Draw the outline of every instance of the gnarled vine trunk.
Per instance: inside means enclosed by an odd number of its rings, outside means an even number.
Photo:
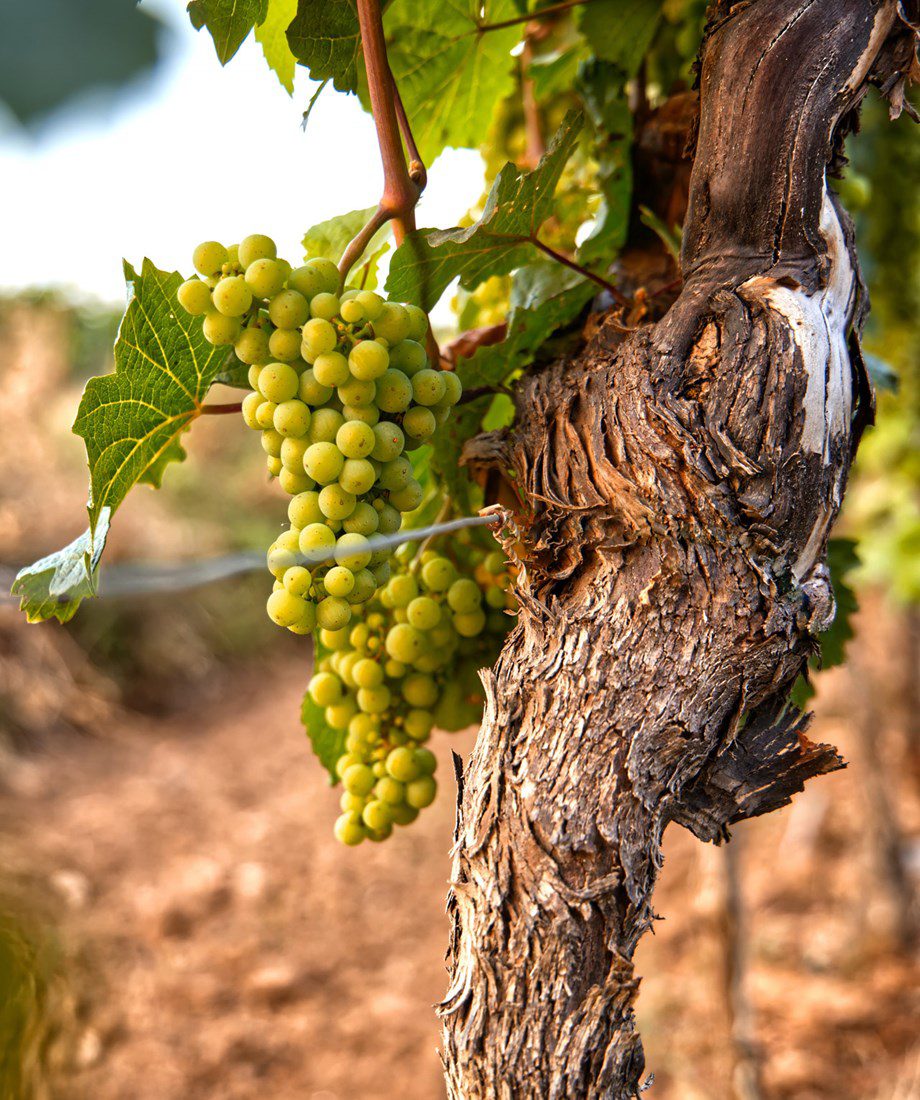
[[[645,1062],[634,1022],[634,949],[650,922],[663,830],[675,820],[706,840],[724,839],[729,823],[780,807],[811,777],[841,766],[835,751],[806,739],[807,718],[787,704],[789,692],[834,608],[824,560],[828,531],[839,508],[852,455],[871,400],[856,340],[864,302],[848,220],[827,188],[826,175],[869,82],[883,83],[895,103],[916,47],[905,9],[893,0],[725,0],[715,5],[702,52],[699,128],[683,242],[683,291],[662,321],[628,335],[604,324],[576,360],[549,364],[520,384],[514,431],[475,440],[468,461],[513,472],[533,514],[519,517],[524,551],[521,618],[486,685],[488,698],[483,728],[462,782],[451,892],[450,988],[442,1005],[448,1093],[464,1100],[626,1098],[639,1090]]]

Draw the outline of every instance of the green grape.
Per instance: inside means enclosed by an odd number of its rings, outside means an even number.
[[[379,739],[380,721],[376,716],[358,712],[349,723],[349,733],[358,737],[366,743],[372,743],[375,739]],[[366,658],[360,658],[353,668],[353,676],[358,665]]]
[[[298,437],[305,436],[309,427],[311,415],[308,406],[296,399],[290,399],[278,404],[273,416],[274,429],[283,436]]]
[[[288,279],[288,285],[305,297],[308,301],[317,294],[327,289],[325,281],[322,276],[315,268],[308,265],[305,265],[292,271]]]
[[[462,395],[462,384],[458,376],[453,371],[442,371],[441,374],[445,387],[445,394],[441,401],[449,407],[456,405]]]
[[[345,461],[343,456],[334,443],[326,442],[318,442],[310,445],[304,456],[304,466],[307,474],[320,484],[325,485],[338,479]]]
[[[377,798],[391,805],[397,805],[405,801],[405,785],[385,774],[385,764],[382,777],[375,783],[373,790]]]
[[[345,628],[337,630],[321,630],[320,635],[321,644],[326,648],[332,651],[337,651],[342,649],[348,645],[349,630]]]
[[[431,406],[436,404],[446,396],[446,386],[443,376],[445,372],[425,368],[413,376],[411,381],[414,401],[420,406]]]
[[[390,581],[387,590],[391,598],[394,608],[406,608],[419,594],[418,587],[415,577],[410,573],[404,573],[396,576]]]
[[[248,311],[252,304],[252,294],[241,276],[229,276],[219,280],[212,293],[212,298],[215,308],[226,317],[240,317]]]
[[[253,261],[245,268],[245,281],[253,296],[260,299],[270,298],[280,292],[284,285],[286,273],[282,265],[275,258],[263,257]]]
[[[354,406],[363,406],[372,404],[376,395],[376,388],[373,381],[351,378],[337,387],[337,394],[343,405]]]
[[[405,800],[410,806],[416,809],[422,809],[430,806],[436,796],[437,788],[436,782],[432,776],[424,776],[410,782],[406,785]]]
[[[299,550],[310,561],[322,561],[329,557],[334,549],[336,541],[336,535],[322,522],[313,522],[304,527],[300,533],[298,541]]]
[[[277,406],[274,401],[262,401],[257,408],[255,418],[258,425],[265,429],[273,429],[274,417],[274,413]]]
[[[280,581],[286,570],[297,563],[298,548],[297,537],[289,538],[290,532],[283,535],[270,546],[267,552],[267,565],[270,572]]]
[[[289,437],[284,438],[281,448],[280,456],[283,466],[291,472],[304,477],[303,457],[308,445],[308,439]],[[305,489],[312,489],[313,485],[307,485]]]
[[[431,676],[420,673],[413,673],[406,677],[401,686],[403,696],[411,707],[425,709],[432,707],[437,701],[439,697],[439,690],[434,680]]]
[[[357,704],[351,696],[346,696],[341,702],[325,708],[325,717],[327,722],[333,729],[346,730],[351,719],[357,711]]]
[[[373,327],[376,336],[385,339],[391,347],[409,336],[411,325],[409,315],[403,306],[397,303],[386,302],[383,306],[378,315],[373,321]]]
[[[454,613],[453,618],[454,628],[462,637],[469,638],[477,636],[486,628],[486,614],[480,609],[471,613],[465,614]]]
[[[292,496],[296,495],[311,488],[314,483],[307,475],[289,469],[282,464],[282,469],[275,475],[279,478],[279,483],[283,491]]]
[[[409,336],[412,340],[422,343],[426,340],[429,327],[429,323],[427,315],[420,307],[407,303],[404,307],[409,316],[410,327]]]
[[[409,737],[417,741],[421,741],[429,737],[433,724],[433,717],[430,711],[424,709],[412,708],[405,717],[403,728]]]
[[[414,751],[407,747],[400,747],[392,750],[386,758],[386,769],[390,777],[403,783],[407,783],[418,778],[421,771],[414,758]]]
[[[349,533],[356,533],[366,536],[372,535],[377,531],[379,524],[379,516],[375,509],[367,502],[361,501],[356,504],[352,513],[344,519],[343,526],[344,530]]]
[[[360,796],[354,795],[344,792],[340,798],[340,807],[343,812],[348,813],[361,813],[366,803],[366,799]]]
[[[376,479],[376,470],[368,459],[354,458],[347,458],[344,463],[339,478],[339,483],[346,491],[355,495],[362,495],[371,489]]]
[[[392,679],[398,679],[404,675],[406,671],[406,665],[389,657],[385,663],[385,671],[387,676]]]
[[[411,665],[421,653],[424,644],[422,635],[408,623],[395,624],[387,633],[386,642],[386,651],[393,658],[406,664]]]
[[[202,316],[212,309],[212,303],[211,292],[208,284],[197,278],[193,278],[180,285],[177,292],[177,298],[179,303],[186,312],[194,316]]]
[[[385,503],[379,514],[379,520],[378,533],[383,535],[393,534],[400,529],[402,521],[400,513],[392,506]]]
[[[336,773],[339,779],[342,779],[345,771],[354,764],[359,764],[363,763],[360,757],[354,754],[348,753],[340,757],[336,763],[335,768]]]
[[[264,364],[251,364],[247,372],[247,379],[251,389],[258,392],[258,376]]]
[[[323,579],[324,587],[330,596],[338,598],[345,598],[350,594],[355,585],[355,575],[349,570],[340,566],[333,566],[326,574]]]
[[[453,582],[447,592],[447,602],[452,611],[463,613],[470,613],[479,609],[482,598],[478,585],[468,577],[461,577]]]
[[[196,247],[193,253],[193,265],[200,274],[206,277],[212,277],[218,274],[229,258],[227,250],[223,245],[214,241],[206,241]]]
[[[317,623],[324,629],[337,630],[346,626],[351,618],[351,607],[344,599],[329,596],[319,602],[316,609]]]
[[[391,694],[389,689],[385,684],[374,688],[360,688],[357,693],[357,699],[359,707],[364,713],[373,714],[381,714],[390,706]]]
[[[331,260],[321,257],[317,257],[308,261],[305,266],[316,272],[321,280],[320,291],[325,291],[331,293],[337,293],[342,279],[336,266]]]
[[[374,426],[379,422],[380,416],[379,409],[373,405],[359,406],[343,405],[343,414],[348,420],[364,422],[370,427]]]
[[[314,407],[323,405],[333,395],[333,388],[322,385],[316,378],[312,367],[308,367],[300,377],[298,397],[306,403]]]
[[[405,437],[400,427],[391,421],[384,420],[373,426],[374,443],[370,455],[374,460],[386,463],[398,457],[403,451],[405,444]]]
[[[397,344],[391,349],[390,356],[391,366],[397,368],[409,378],[428,367],[428,360],[425,348],[414,340],[408,339]]]
[[[360,658],[359,654],[352,652],[342,652],[332,656],[332,660],[338,673],[349,688],[355,689],[357,686],[351,673],[354,665]]]
[[[376,588],[380,588],[387,584],[391,575],[391,568],[388,560],[372,566],[372,574],[374,578]]]
[[[359,623],[351,631],[349,637],[349,641],[353,648],[357,650],[364,650],[370,638],[370,631],[366,623]]]
[[[419,507],[423,498],[423,491],[420,484],[412,478],[405,487],[390,493],[390,504],[401,512],[410,512]]]
[[[490,608],[498,610],[503,609],[506,605],[506,599],[505,594],[501,587],[496,585],[490,587],[485,594],[485,601]],[[454,610],[461,610],[459,607]]]
[[[267,601],[267,609],[269,617],[279,626],[288,627],[296,624],[302,617],[306,609],[306,601],[283,588],[272,592]]]
[[[334,443],[338,431],[344,422],[342,414],[334,409],[325,407],[316,409],[313,416],[309,433],[310,443]]]
[[[354,494],[345,489],[339,484],[332,483],[325,486],[319,493],[319,506],[324,516],[331,520],[344,520],[354,511],[356,504],[356,498]]]
[[[274,241],[266,235],[258,234],[253,234],[244,238],[238,246],[238,260],[241,266],[247,270],[251,264],[260,259],[275,259],[277,255],[277,248]]]
[[[339,449],[347,459],[361,459],[370,455],[376,443],[376,439],[373,429],[368,425],[360,421],[346,421],[339,429],[336,435],[335,442]]]
[[[369,321],[373,322],[380,316],[385,304],[384,299],[372,291],[362,290],[355,295],[355,299],[359,304],[364,314]]]
[[[380,843],[386,840],[393,833],[393,827],[391,823],[385,829],[378,831],[374,831],[368,830],[368,839],[373,843]]]
[[[311,634],[315,628],[316,620],[315,605],[309,601],[305,601],[305,608],[301,617],[298,622],[287,627],[290,632],[300,635]]]
[[[309,299],[310,316],[330,321],[338,315],[340,303],[338,298],[334,293],[322,292]]]
[[[378,586],[374,573],[367,569],[361,569],[355,575],[355,586],[348,598],[349,603],[354,604],[365,603],[374,596]]]
[[[392,806],[391,809],[394,824],[404,826],[412,823],[419,816],[419,811],[403,803],[401,804]]]
[[[233,345],[237,358],[249,365],[266,363],[270,357],[269,340],[265,332],[260,328],[250,327],[243,330]]]
[[[256,417],[256,413],[263,400],[262,395],[257,392],[251,392],[242,400],[242,416],[247,427],[255,430],[261,428]]]
[[[261,438],[261,445],[266,454],[272,457],[280,458],[281,446],[283,442],[283,437],[277,431],[270,429],[262,431]]]
[[[364,340],[355,344],[348,356],[348,363],[351,373],[356,379],[372,381],[382,376],[386,371],[389,365],[389,357],[386,347],[374,340]]]
[[[451,561],[445,557],[435,556],[422,565],[421,578],[428,590],[434,592],[443,592],[448,590],[456,577],[456,572]]]
[[[266,456],[266,467],[270,477],[278,477],[283,470],[283,466],[279,457],[275,456]]]
[[[259,374],[259,390],[268,400],[279,404],[294,398],[298,391],[299,385],[299,377],[293,367],[285,363],[270,363],[263,367]]]
[[[429,630],[436,626],[441,621],[441,609],[437,602],[428,596],[420,596],[411,601],[407,608],[407,621],[418,630]]]
[[[288,504],[288,517],[292,525],[300,530],[312,524],[321,524],[324,517],[319,505],[319,494],[314,491],[306,491],[295,496]]]
[[[378,478],[378,482],[381,488],[392,492],[406,487],[412,479],[412,469],[411,462],[404,455],[400,455],[395,458],[383,464]]]
[[[389,413],[399,413],[407,409],[411,403],[413,392],[410,380],[401,370],[389,369],[377,380],[375,398],[377,406],[383,411]]]
[[[302,566],[297,565],[285,570],[282,580],[285,589],[292,594],[302,598],[308,596],[312,583],[312,576],[309,570]]]
[[[270,319],[276,327],[286,329],[297,329],[306,322],[309,316],[309,306],[306,299],[295,290],[288,289],[282,291],[270,300],[268,310]]]
[[[500,549],[489,553],[485,559],[483,564],[486,571],[494,576],[503,572],[507,563],[504,553]]]
[[[416,747],[413,752],[414,760],[422,775],[433,775],[437,766],[437,759],[432,751],[423,747]]]
[[[357,685],[361,688],[374,688],[382,685],[384,681],[384,670],[377,661],[364,657],[359,660],[354,667],[353,674]]]
[[[362,813],[362,819],[367,828],[374,832],[381,832],[392,826],[393,820],[392,806],[381,800],[375,798],[365,806]]]
[[[356,324],[365,319],[365,313],[360,303],[353,298],[347,299],[342,298],[340,306],[340,315],[345,322],[351,324]]]
[[[208,342],[216,346],[228,346],[234,344],[241,331],[239,318],[226,316],[215,310],[211,310],[205,315],[203,325],[203,334]]]
[[[436,420],[430,409],[415,405],[411,407],[403,416],[403,428],[407,436],[423,442],[431,437],[436,429]]]
[[[367,834],[359,814],[352,812],[345,812],[337,819],[334,826],[334,834],[337,840],[347,846],[357,846],[366,838]]]
[[[324,387],[335,388],[347,382],[351,376],[346,358],[340,352],[332,351],[317,356],[313,364],[313,373],[316,378]]]
[[[271,358],[280,361],[293,363],[300,358],[301,334],[298,329],[276,328],[268,339],[268,345]]]
[[[303,340],[302,349],[306,351],[305,357],[310,362],[314,361],[317,356],[334,350],[338,341],[335,329],[329,321],[319,318],[315,318],[306,322],[303,326]]]
[[[342,565],[356,572],[365,568],[370,561],[371,553],[368,549],[368,539],[357,533],[347,533],[342,535],[337,539],[335,547],[335,560],[337,564]]]

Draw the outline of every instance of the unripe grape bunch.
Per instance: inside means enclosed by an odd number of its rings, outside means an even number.
[[[203,333],[211,344],[231,347],[245,365],[251,390],[241,404],[245,425],[260,433],[269,473],[292,498],[288,511],[290,526],[269,548],[266,563],[276,582],[267,604],[268,615],[278,625],[298,634],[346,628],[355,614],[390,578],[390,551],[370,548],[369,537],[399,531],[403,514],[416,510],[423,497],[406,453],[431,440],[462,394],[456,374],[430,367],[427,354],[428,319],[419,307],[387,301],[373,291],[340,288],[340,272],[330,260],[315,257],[296,269],[279,257],[272,239],[256,233],[229,248],[212,241],[198,245],[192,259],[199,276],[180,285],[177,301],[190,314],[203,317]]]

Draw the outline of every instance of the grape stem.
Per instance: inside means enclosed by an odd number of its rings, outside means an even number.
[[[213,403],[200,406],[200,413],[204,415],[215,415],[239,413],[242,411],[242,402],[232,402],[230,403]]]
[[[338,266],[343,286],[350,270],[376,232],[389,221],[394,221],[394,235],[398,247],[407,234],[415,230],[415,207],[426,182],[426,172],[420,157],[388,62],[380,0],[357,0],[357,11],[372,114],[376,128],[384,176],[383,193],[374,215],[349,244]],[[410,163],[407,167],[403,139],[409,151]]]
[[[589,4],[593,0],[562,0],[564,1],[519,16],[510,18],[500,22],[479,24],[472,33],[483,33],[503,29],[523,23],[527,23],[544,18],[549,18],[557,14],[561,14],[571,9]]]

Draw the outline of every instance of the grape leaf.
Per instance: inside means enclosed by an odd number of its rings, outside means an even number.
[[[252,29],[266,19],[268,0],[191,0],[187,8],[190,20],[197,31],[206,26],[211,36],[221,65],[226,65],[236,53]]]
[[[268,0],[268,8],[264,21],[255,28],[255,38],[259,43],[268,66],[277,76],[280,83],[289,94],[293,94],[296,60],[290,49],[286,35],[287,29],[295,17],[297,9],[297,0]]]
[[[478,348],[472,357],[459,361],[457,372],[465,388],[497,385],[513,373],[530,365],[542,344],[558,329],[574,320],[596,291],[594,285],[582,276],[548,261],[541,261],[521,268],[515,273],[511,294],[507,339],[498,344]]]
[[[594,132],[594,154],[598,162],[598,176],[602,199],[593,230],[578,249],[578,261],[588,265],[601,261],[608,265],[625,242],[627,236],[632,188],[632,167],[630,149],[632,134],[632,117],[629,107],[624,76],[618,67],[610,63],[594,60],[581,67],[576,86]]]
[[[655,34],[662,7],[660,0],[593,0],[581,7],[579,25],[582,33],[598,58],[618,65],[627,77],[635,76]]]
[[[360,54],[360,32],[354,0],[299,0],[296,15],[287,30],[287,40],[291,51],[297,60],[308,69],[311,79],[320,82],[331,80],[336,90],[355,93],[358,89],[358,69]]]
[[[235,354],[232,348],[228,348],[224,362],[214,378],[213,382],[233,387],[251,390],[248,377],[250,367],[239,359]]]
[[[39,622],[54,618],[63,623],[72,618],[83,599],[95,595],[98,563],[106,540],[110,518],[109,508],[103,508],[100,513],[93,528],[89,528],[68,546],[35,562],[18,572],[10,593],[20,597],[20,607],[26,614],[29,622]]]
[[[496,103],[506,97],[514,87],[512,50],[521,40],[523,24],[491,30],[482,29],[519,15],[515,0],[393,0],[384,21],[390,65],[423,160],[429,165],[445,147],[479,147],[491,122]]]
[[[452,280],[458,277],[463,288],[471,289],[492,275],[506,274],[534,258],[537,229],[552,211],[554,192],[567,161],[573,150],[583,123],[581,112],[569,111],[536,168],[530,172],[522,172],[509,162],[498,174],[488,195],[481,218],[470,227],[445,231],[423,230],[409,236],[393,256],[386,285],[390,297],[417,304],[429,313]]]
[[[449,419],[439,427],[432,440],[431,464],[460,514],[472,514],[479,508],[479,502],[473,502],[474,485],[465,470],[458,462],[464,443],[480,431],[483,418],[490,408],[493,394],[485,394],[454,408]]]
[[[335,769],[338,760],[345,751],[346,731],[332,729],[325,719],[324,709],[314,702],[308,691],[304,696],[301,712],[301,719],[311,743],[312,750],[321,764],[329,774],[330,785],[335,785],[340,781]],[[315,646],[315,664],[318,666],[320,656],[319,647]]]
[[[201,319],[188,316],[176,305],[176,292],[183,279],[179,273],[165,273],[145,259],[139,276],[127,261],[123,267],[131,296],[114,348],[115,373],[88,381],[72,430],[84,439],[90,472],[89,531],[68,547],[22,571],[17,578],[23,608],[32,621],[59,613],[49,608],[67,594],[71,601],[63,604],[68,619],[84,597],[94,593],[93,575],[103,549],[110,519],[133,484],[145,482],[159,488],[167,463],[185,458],[179,437],[199,414],[205,394],[228,357],[225,349],[211,346],[204,338]]]
[[[353,211],[318,224],[307,230],[302,242],[306,258],[323,257],[339,263],[349,243],[365,225],[377,208],[370,208]],[[375,289],[377,284],[377,270],[380,258],[389,250],[388,238],[391,234],[391,226],[387,223],[376,233],[352,266],[349,284],[370,290]]]

